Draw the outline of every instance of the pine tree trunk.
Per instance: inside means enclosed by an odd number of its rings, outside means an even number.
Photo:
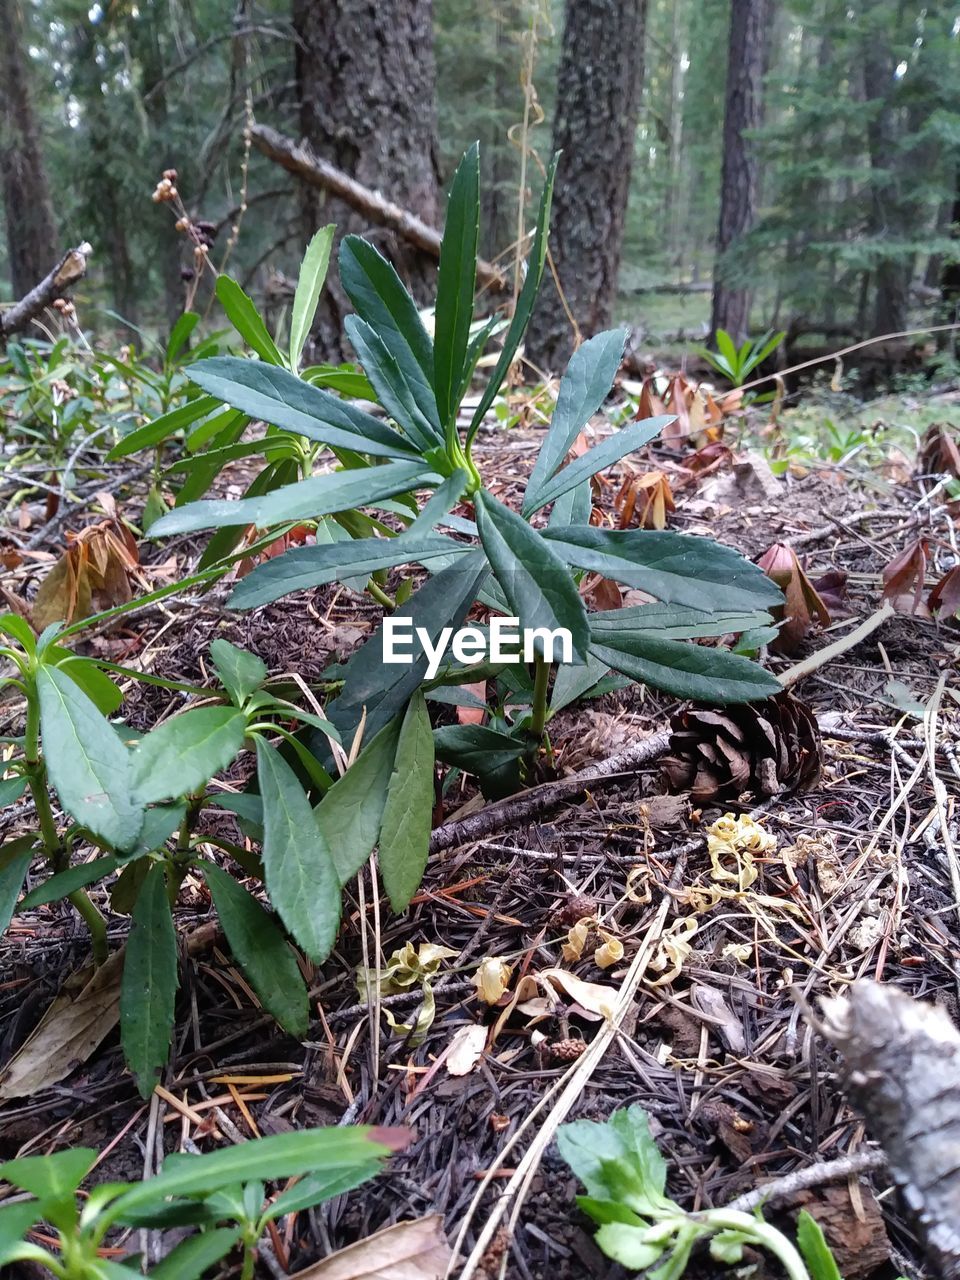
[[[758,167],[755,146],[744,134],[760,125],[762,117],[762,85],[767,27],[766,0],[732,0],[724,119],[720,214],[717,237],[717,252],[711,326],[711,333],[723,328],[739,343],[747,337],[749,329],[750,295],[748,290],[730,285],[724,278],[724,257],[730,249],[752,226],[756,217],[758,193]]]
[[[0,182],[6,222],[12,290],[15,298],[23,296],[55,266],[59,256],[56,226],[29,83],[26,33],[20,0],[0,0],[0,177]]]
[[[435,79],[431,0],[394,0],[387,6],[375,0],[293,0],[293,22],[298,39],[296,62],[302,133],[315,153],[430,224],[441,226],[434,93]],[[379,229],[369,237],[390,260],[417,300],[426,303],[434,298],[437,263],[391,234]],[[336,270],[332,268],[317,316],[313,337],[317,356],[335,361],[346,357],[341,326],[350,304],[340,290]],[[367,222],[339,201],[303,187],[301,201],[306,236],[329,221],[336,224],[338,236],[370,232]]]
[[[568,0],[558,76],[552,148],[562,151],[554,199],[550,247],[566,302],[583,336],[592,335],[610,325],[616,290],[642,85],[646,0]],[[527,336],[526,353],[539,369],[560,372],[573,350],[574,336],[560,296],[548,270]]]

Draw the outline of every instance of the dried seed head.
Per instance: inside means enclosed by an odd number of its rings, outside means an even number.
[[[567,1038],[547,1043],[543,1049],[549,1057],[560,1062],[572,1062],[577,1060],[587,1048],[586,1042],[578,1038]]]
[[[569,897],[557,910],[554,914],[551,922],[558,927],[570,927],[586,917],[596,916],[598,908],[596,901],[584,894],[577,894]]]
[[[189,228],[190,224],[189,219],[184,217],[178,219],[175,225],[175,230],[179,232],[184,232]]]
[[[168,182],[175,183],[178,177],[178,173],[176,169],[172,168],[169,168],[163,171],[162,178]]]

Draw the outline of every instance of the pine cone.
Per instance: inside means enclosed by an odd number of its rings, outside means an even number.
[[[562,1062],[572,1062],[577,1060],[583,1053],[587,1047],[586,1041],[576,1038],[568,1038],[547,1043],[544,1047],[545,1052],[553,1059]]]
[[[805,704],[786,691],[759,703],[728,706],[721,710],[692,706],[683,708],[674,716],[671,725],[670,753],[661,763],[669,786],[676,791],[689,790],[693,802],[724,801],[756,802],[780,794],[809,789],[819,780],[822,762],[818,727],[813,711]]]

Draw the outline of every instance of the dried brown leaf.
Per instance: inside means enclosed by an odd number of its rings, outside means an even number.
[[[443,1280],[452,1257],[452,1252],[444,1234],[442,1217],[438,1214],[397,1223],[340,1250],[308,1268],[292,1273],[290,1280]]]

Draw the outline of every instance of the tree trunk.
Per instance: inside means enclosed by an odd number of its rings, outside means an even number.
[[[711,326],[711,333],[723,328],[738,344],[746,338],[749,330],[750,292],[742,287],[732,287],[725,275],[725,256],[731,248],[752,226],[756,217],[758,193],[758,169],[755,144],[744,136],[747,131],[757,128],[762,121],[762,84],[765,61],[765,38],[767,30],[766,0],[732,0],[725,102],[720,214],[717,237],[717,252]]]
[[[441,225],[434,94],[435,72],[433,52],[432,0],[394,0],[387,6],[375,0],[293,0],[293,21],[297,37],[296,70],[303,135],[315,153],[432,225]],[[369,236],[388,257],[417,300],[426,304],[435,294],[437,264],[392,234],[379,229]],[[349,307],[333,269],[319,307],[313,335],[317,356],[337,361],[346,356],[341,325]],[[327,222],[335,222],[338,236],[370,232],[369,223],[343,203],[304,186],[301,197],[305,237]]]
[[[558,75],[553,137],[554,150],[562,151],[554,200],[550,248],[565,299],[583,337],[592,335],[610,325],[616,290],[642,85],[646,0],[568,0]],[[545,371],[560,371],[573,351],[574,335],[562,300],[548,271],[527,337],[526,352],[533,365]]]
[[[30,94],[26,32],[20,0],[0,0],[0,135],[0,179],[8,239],[11,282],[15,299],[21,297],[47,275],[60,257],[53,208],[41,147],[40,134]]]

